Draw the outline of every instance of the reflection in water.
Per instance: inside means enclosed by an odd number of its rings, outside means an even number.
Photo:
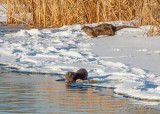
[[[114,96],[113,91],[110,89],[99,89],[93,88],[95,89],[87,88],[73,88],[68,86],[63,82],[56,82],[55,79],[56,76],[47,76],[41,75],[37,76],[33,75],[26,75],[16,74],[10,73],[12,74],[0,74],[0,112],[3,113],[39,113],[62,114],[95,114],[93,113],[102,114],[140,114],[138,113],[144,114],[148,113],[149,114],[157,114],[159,113],[154,110],[149,108],[144,108],[141,106],[136,105],[132,105],[130,101],[127,99]]]

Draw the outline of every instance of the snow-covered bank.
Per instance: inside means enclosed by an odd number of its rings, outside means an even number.
[[[12,66],[13,68],[9,70],[14,70],[31,72],[52,73],[57,73],[62,74],[68,71],[74,71],[82,67],[87,69],[89,73],[89,78],[98,81],[97,86],[110,87],[115,87],[114,91],[117,93],[123,94],[137,98],[143,99],[154,100],[160,100],[160,73],[158,73],[159,62],[158,64],[160,54],[159,53],[160,46],[158,44],[160,41],[160,39],[156,38],[152,39],[147,38],[144,34],[149,27],[144,27],[128,29],[124,29],[118,32],[116,36],[109,37],[107,36],[100,36],[94,39],[92,39],[85,34],[81,30],[81,25],[74,25],[72,26],[65,26],[61,28],[55,29],[57,28],[40,30],[36,29],[26,30],[21,30],[15,33],[10,34],[6,34],[2,37],[0,37],[0,62],[6,65],[5,66]]]

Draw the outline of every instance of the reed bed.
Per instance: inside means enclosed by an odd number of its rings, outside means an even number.
[[[1,5],[1,3],[5,3],[6,0],[1,0],[0,3]]]
[[[138,23],[134,23],[137,25],[160,25],[160,1],[158,0],[6,0],[7,8],[7,24],[20,24],[20,23],[35,27],[59,27],[65,25],[80,24],[93,23],[111,21],[123,20],[125,21],[137,19],[138,21],[139,19]]]

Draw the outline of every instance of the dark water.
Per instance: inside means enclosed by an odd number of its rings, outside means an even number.
[[[96,88],[80,88],[70,87],[64,82],[59,82],[55,81],[57,77],[58,76],[36,75],[29,75],[10,73],[1,73],[0,76],[0,113],[4,114],[8,114],[12,113],[15,114],[20,113],[20,114],[24,113],[29,114],[65,114],[147,114],[159,114],[158,110],[153,109],[151,108],[147,108],[141,105],[136,104],[132,104],[130,100],[122,97],[117,97],[117,96],[113,94],[113,90],[112,89],[108,89],[102,88],[104,89]]]
[[[27,29],[29,28],[24,25],[14,26],[10,26],[0,25],[0,37],[4,36],[6,34],[13,33],[19,31],[21,29]]]

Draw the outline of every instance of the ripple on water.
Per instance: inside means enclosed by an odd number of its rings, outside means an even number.
[[[7,73],[1,73],[0,76],[0,112],[5,113],[44,113],[63,114],[61,113],[70,114],[103,114],[112,113],[118,114],[120,113],[127,114],[131,113],[134,114],[142,113],[140,114],[150,113],[154,114],[159,113],[156,110],[148,108],[143,108],[143,106],[135,104],[133,105],[128,99],[120,97],[115,96],[112,89],[108,89],[102,88],[104,89],[94,88],[78,88],[74,87],[74,88],[67,85],[63,82],[55,82],[56,76],[38,75],[26,75],[10,73],[6,74]]]

